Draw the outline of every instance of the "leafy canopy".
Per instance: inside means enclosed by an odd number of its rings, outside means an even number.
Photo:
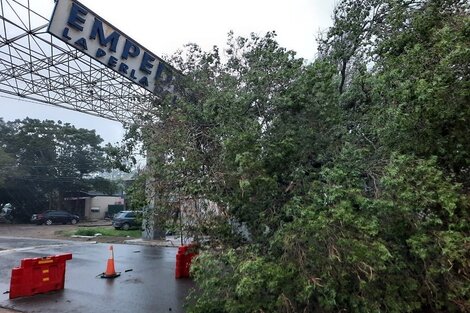
[[[69,124],[47,120],[43,121],[28,118],[5,123],[0,119],[0,148],[0,158],[3,184],[0,189],[1,203],[11,202],[17,209],[21,209],[26,217],[33,212],[38,212],[47,208],[61,208],[65,193],[96,189],[112,193],[116,186],[97,178],[92,178],[92,174],[113,168],[112,161],[116,159],[112,153],[116,148],[109,146],[102,146],[103,140],[96,134],[94,130],[78,129]]]
[[[274,33],[246,38],[229,35],[226,49],[204,52],[194,44],[172,59],[185,75],[177,102],[163,99],[142,119],[143,127],[137,130],[149,154],[148,174],[160,210],[169,212],[188,199],[217,204],[218,214],[213,215],[202,205],[197,226],[191,224],[192,235],[209,238],[193,269],[198,288],[188,312],[470,312],[469,198],[470,110],[469,102],[470,26],[468,2],[455,0],[400,1],[377,0],[339,2],[334,14],[334,24],[320,41],[319,56],[312,64],[308,64],[277,44]]]

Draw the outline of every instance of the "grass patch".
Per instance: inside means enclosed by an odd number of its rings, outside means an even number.
[[[121,230],[117,230],[113,228],[95,227],[92,227],[88,228],[80,228],[76,230],[73,234],[75,235],[88,236],[93,236],[98,233],[102,234],[103,236],[120,237],[126,237],[128,236],[134,238],[140,238],[142,234],[143,233],[139,230],[127,230],[129,231]]]

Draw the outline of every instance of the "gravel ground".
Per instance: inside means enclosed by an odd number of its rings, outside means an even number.
[[[34,238],[55,239],[65,239],[61,232],[72,232],[77,230],[79,226],[73,225],[52,225],[48,226],[44,225],[26,224],[0,224],[0,236],[17,237],[30,237]]]
[[[81,223],[77,225],[52,225],[48,226],[44,225],[26,224],[0,224],[0,236],[13,237],[25,237],[47,239],[78,240],[77,241],[91,241],[114,243],[123,243],[125,240],[132,239],[127,237],[111,237],[101,236],[90,238],[74,238],[70,237],[70,234],[76,231],[80,227],[86,226],[91,227],[95,226],[112,228],[109,221],[98,221],[100,222],[85,223]]]

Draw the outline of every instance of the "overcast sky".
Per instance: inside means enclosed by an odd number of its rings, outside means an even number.
[[[316,51],[316,36],[330,26],[333,9],[338,0],[244,0],[232,1],[210,0],[174,0],[170,1],[142,0],[80,0],[83,4],[155,54],[161,56],[170,55],[187,43],[197,43],[206,51],[214,45],[224,48],[228,31],[233,30],[236,36],[247,36],[252,32],[263,34],[274,29],[278,35],[278,41],[283,47],[296,51],[298,56],[313,61]],[[81,128],[96,129],[97,133],[107,142],[114,143],[120,141],[124,132],[120,124],[116,122],[73,111],[46,105],[28,102],[23,99],[5,98],[4,94],[0,93],[0,116],[5,120],[22,119],[26,117],[57,120],[70,123]],[[44,13],[44,8],[52,14],[53,0],[32,0],[32,6],[45,2],[42,6]]]

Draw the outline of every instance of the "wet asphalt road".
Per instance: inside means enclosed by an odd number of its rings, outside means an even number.
[[[189,279],[174,279],[176,248],[127,245],[114,245],[115,264],[116,270],[122,272],[120,277],[113,280],[100,279],[95,276],[106,270],[106,262],[109,256],[109,244],[95,244],[80,242],[10,238],[0,237],[0,307],[15,309],[24,312],[32,312],[36,313],[47,312],[98,312],[102,313],[115,312],[178,312],[184,312],[183,302],[194,282]],[[11,271],[13,267],[19,266],[21,259],[48,256],[63,253],[72,253],[73,259],[67,262],[65,284],[65,290],[10,300],[3,292],[9,290]],[[133,271],[124,272],[129,269]]]

